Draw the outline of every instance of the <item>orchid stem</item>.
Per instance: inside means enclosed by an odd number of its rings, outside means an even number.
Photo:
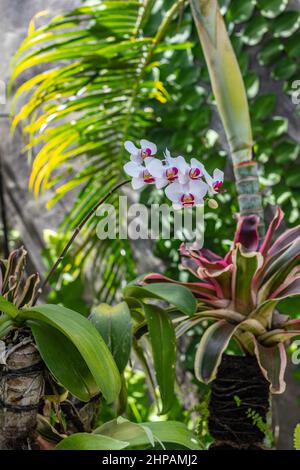
[[[132,180],[126,180],[120,183],[119,183],[110,190],[107,195],[100,200],[85,217],[81,222],[76,228],[73,233],[71,237],[64,247],[61,253],[47,275],[40,288],[38,289],[36,297],[33,301],[32,305],[35,305],[38,299],[55,272],[65,257],[69,249],[79,234],[82,229],[90,219],[96,212],[100,206],[104,203],[111,197],[113,193],[123,186],[129,183]]]

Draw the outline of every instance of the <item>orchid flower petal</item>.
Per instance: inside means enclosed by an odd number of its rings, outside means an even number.
[[[142,188],[145,184],[143,180],[141,178],[137,178],[136,177],[132,178],[132,187],[134,190],[138,190]]]
[[[137,155],[139,153],[139,149],[136,147],[134,143],[130,141],[126,141],[124,144],[124,146],[127,151],[128,152],[133,155]]]
[[[144,149],[150,149],[151,151],[151,155],[155,155],[157,152],[157,148],[156,144],[153,143],[145,139],[141,139],[140,142],[141,148]]]
[[[129,176],[134,177],[139,177],[140,174],[143,168],[142,166],[132,161],[130,161],[125,164],[123,168],[124,170]]]

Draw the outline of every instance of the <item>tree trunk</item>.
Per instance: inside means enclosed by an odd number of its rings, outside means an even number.
[[[2,364],[0,372],[0,450],[18,450],[32,449],[34,442],[33,436],[36,426],[38,406],[44,389],[43,365],[39,354],[28,331],[18,330],[12,333],[5,341],[1,360]]]
[[[247,450],[260,449],[265,434],[264,429],[266,425],[266,419],[269,408],[269,385],[267,380],[263,377],[255,357],[232,356],[224,355],[216,379],[212,385],[212,393],[209,408],[210,413],[209,422],[209,429],[216,442],[210,448],[216,450],[233,449],[240,450],[249,449]]]

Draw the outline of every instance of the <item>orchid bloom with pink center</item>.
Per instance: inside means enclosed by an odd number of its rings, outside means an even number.
[[[150,172],[149,168],[149,164],[152,160],[151,158],[147,158],[144,160],[145,166],[134,161],[127,162],[124,166],[124,170],[128,175],[132,177],[132,189],[137,190],[142,189],[145,185],[150,184],[155,184],[156,180],[155,176]]]
[[[178,210],[184,208],[190,208],[195,206],[204,205],[204,198],[206,194],[208,189],[207,184],[202,181],[191,181],[186,184],[174,183],[170,185],[165,189],[165,193],[168,198],[172,201],[174,210]]]
[[[174,157],[167,156],[165,161],[165,165],[162,161],[156,159],[151,161],[148,168],[151,173],[155,176],[156,180],[156,185],[157,189],[161,189],[171,183],[178,182],[182,184],[186,182],[185,174],[187,166],[188,166],[183,156]]]
[[[212,195],[223,192],[225,191],[221,189],[224,181],[224,172],[218,169],[215,169],[212,177],[209,175],[207,171],[203,168],[204,176],[207,183],[209,187],[208,192],[211,196]]]
[[[157,145],[145,139],[141,139],[140,142],[140,148],[137,148],[135,144],[134,143],[130,141],[126,141],[124,145],[125,149],[130,153],[130,160],[139,164],[142,164],[145,159],[148,158],[154,158],[157,152]]]
[[[176,209],[198,206],[204,204],[204,198],[207,194],[212,195],[221,192],[221,187],[223,183],[224,175],[222,171],[216,169],[211,177],[206,170],[203,164],[193,157],[188,164],[183,156],[173,157],[167,148],[165,152],[164,159],[160,160],[154,157],[157,151],[156,145],[145,139],[140,140],[141,148],[137,148],[133,142],[125,141],[125,148],[130,154],[130,161],[124,165],[124,170],[128,175],[132,177],[132,185],[133,189],[138,190],[149,184],[154,184],[158,190],[166,187],[165,192],[166,196],[173,202],[173,207]]]

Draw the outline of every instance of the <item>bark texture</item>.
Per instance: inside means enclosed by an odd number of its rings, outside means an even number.
[[[36,348],[29,333],[21,331],[17,331],[10,337],[6,341],[2,356],[2,365],[0,371],[0,450],[20,450],[31,449],[35,446],[33,436],[37,421],[37,411],[44,388],[43,365],[39,353]]]
[[[269,384],[263,376],[261,372],[256,359],[252,357],[232,356],[224,355],[220,366],[216,380],[212,383],[212,393],[209,408],[210,413],[209,422],[209,429],[216,442],[213,446],[214,449],[254,449],[259,448],[264,438],[263,426],[265,426],[267,414],[269,410]],[[259,420],[253,418],[255,414]]]

